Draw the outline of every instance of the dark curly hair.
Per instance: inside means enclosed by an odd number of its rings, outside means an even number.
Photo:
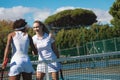
[[[26,27],[24,26],[28,23],[24,20],[26,19],[18,19],[20,20],[16,20],[13,24],[13,29],[24,27]]]

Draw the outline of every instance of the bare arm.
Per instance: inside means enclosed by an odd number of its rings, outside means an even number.
[[[13,35],[9,34],[8,37],[6,46],[4,54],[4,60],[9,57],[7,56],[9,55],[11,46],[12,36]]]
[[[52,49],[57,57],[58,59],[59,57],[59,52],[55,43],[55,41],[52,43]],[[49,35],[51,38],[55,40],[55,36],[54,37],[53,33],[50,32]]]
[[[2,68],[5,68],[5,65],[3,65],[7,62],[5,62],[8,57],[8,56],[10,52],[10,47],[12,39],[12,35],[10,33],[7,38],[7,42],[6,47],[4,52],[4,56],[2,66]]]
[[[33,53],[32,51],[33,55],[37,55],[38,53],[38,52],[34,44],[33,43],[32,37],[29,35],[30,42],[30,46],[31,46]]]
[[[59,57],[59,53],[57,48],[55,42],[52,43],[52,48],[57,57],[58,59]]]

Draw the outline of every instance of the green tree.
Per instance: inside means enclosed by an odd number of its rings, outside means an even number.
[[[76,27],[84,25],[85,26],[86,25],[90,25],[97,21],[96,18],[97,18],[95,14],[90,10],[81,9],[79,8],[80,9],[69,10],[65,10],[58,13],[50,16],[45,20],[45,24],[49,25],[51,27],[55,26],[53,27],[60,27],[58,28],[63,27],[74,27],[78,26]]]
[[[115,1],[111,7],[109,11],[109,12],[113,17],[113,19],[111,21],[112,24],[119,27],[120,23],[120,0],[115,0]]]
[[[10,31],[12,31],[12,26],[13,22],[11,21],[7,21],[3,20],[1,21],[0,22],[0,31],[1,29],[0,34],[0,59],[2,60],[3,59],[4,51],[7,39],[7,36]]]

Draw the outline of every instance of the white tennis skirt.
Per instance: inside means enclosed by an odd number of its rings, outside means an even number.
[[[19,58],[15,60],[12,59],[10,65],[10,70],[8,75],[10,76],[14,76],[20,74],[21,72],[32,73],[34,74],[35,72],[33,67],[31,63],[29,58]]]
[[[37,72],[41,72],[44,73],[48,72],[49,73],[54,72],[58,72],[59,71],[61,67],[60,63],[56,62],[52,62],[54,63],[45,64],[47,63],[39,63],[37,66]]]

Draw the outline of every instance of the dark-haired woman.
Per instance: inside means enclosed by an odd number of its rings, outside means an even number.
[[[10,70],[8,76],[9,74],[9,80],[20,80],[20,75],[22,75],[23,80],[32,80],[32,73],[34,73],[35,72],[30,61],[30,59],[28,55],[28,49],[30,44],[32,50],[33,50],[35,54],[37,54],[37,50],[34,45],[31,37],[26,31],[27,31],[27,26],[28,28],[27,23],[24,19],[18,19],[20,20],[16,20],[13,25],[13,27],[14,31],[8,34],[8,37],[6,47],[5,49],[3,62],[2,67],[4,70],[5,66],[5,60],[7,59],[10,52],[11,45],[12,47],[12,56],[10,60]]]

